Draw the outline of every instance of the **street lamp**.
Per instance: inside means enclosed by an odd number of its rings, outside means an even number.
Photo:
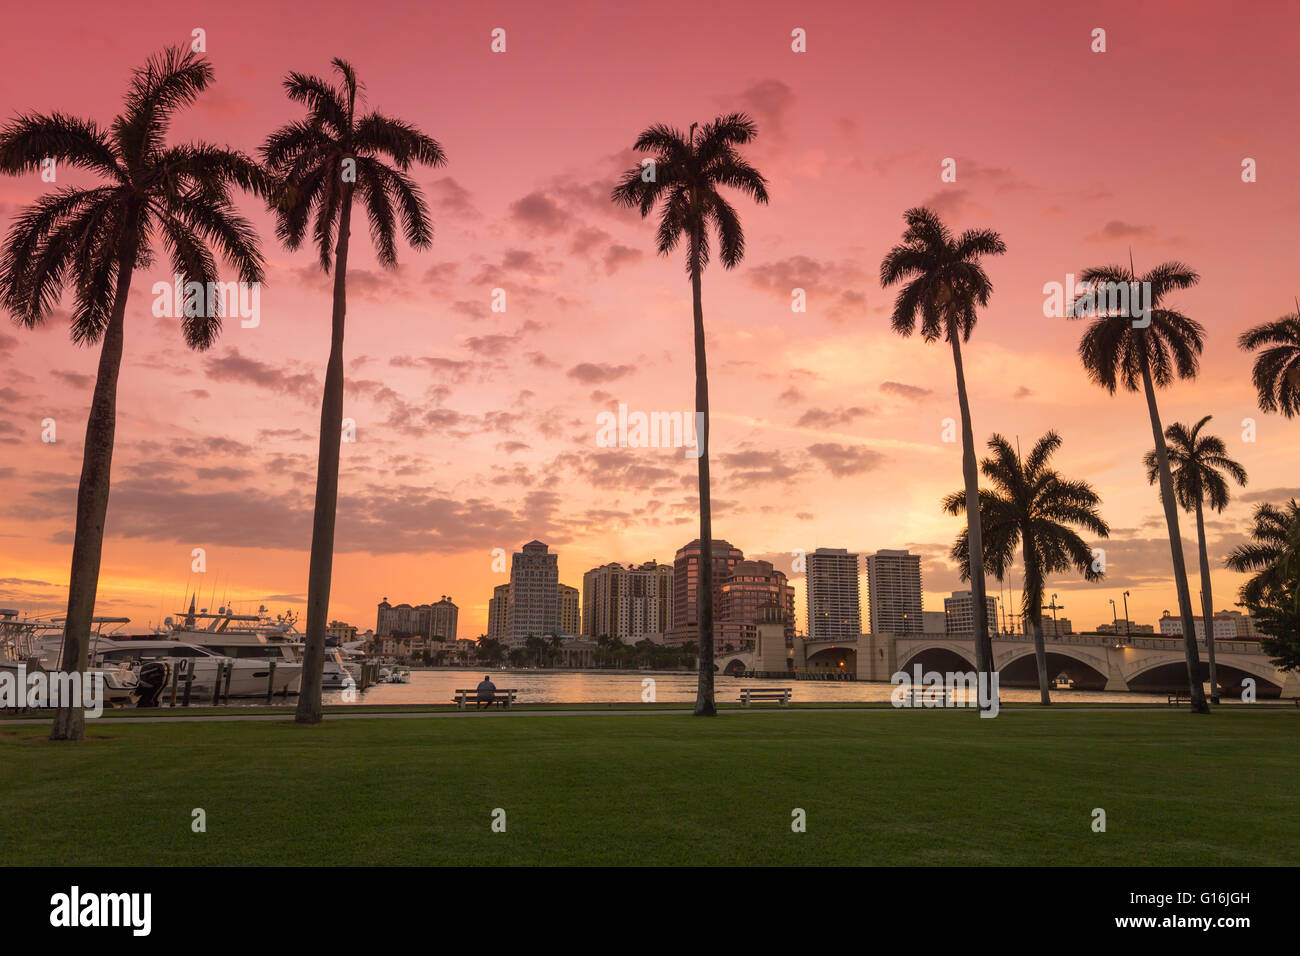
[[[1052,610],[1054,623],[1053,632],[1053,637],[1059,637],[1059,627],[1057,623],[1057,617],[1056,612],[1061,609],[1065,609],[1065,605],[1059,605],[1057,602],[1058,595],[1054,593],[1050,604],[1042,605],[1042,609],[1048,609]]]
[[[1116,602],[1112,599],[1107,599],[1112,608],[1113,622],[1113,633],[1117,633],[1117,615]]]
[[[1123,594],[1124,604],[1126,616],[1126,643],[1131,643],[1131,621],[1127,604],[1127,599],[1130,593],[1127,589]]]

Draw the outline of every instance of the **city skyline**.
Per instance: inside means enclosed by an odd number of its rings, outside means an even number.
[[[1056,427],[1066,439],[1061,461],[1096,484],[1113,530],[1105,582],[1049,581],[1081,624],[1110,619],[1109,599],[1131,589],[1129,616],[1145,623],[1176,607],[1158,505],[1140,464],[1150,440],[1139,398],[1093,389],[1074,356],[1080,325],[1043,318],[1043,286],[1096,261],[1186,259],[1204,278],[1177,303],[1210,330],[1201,378],[1161,395],[1164,421],[1194,421],[1207,411],[1252,480],[1209,525],[1216,604],[1230,606],[1242,577],[1220,567],[1257,502],[1294,496],[1295,425],[1259,413],[1235,334],[1290,309],[1290,230],[1300,203],[1283,169],[1296,152],[1296,133],[1268,120],[1264,95],[1288,56],[1284,29],[1266,15],[1212,22],[1193,4],[1172,40],[1154,39],[1170,25],[1153,12],[1125,12],[1124,28],[1148,39],[1140,57],[1121,41],[1101,59],[1088,52],[1085,30],[1063,11],[1035,11],[1031,58],[1003,41],[1013,13],[957,10],[923,30],[986,48],[990,91],[1008,106],[1000,115],[937,129],[961,70],[938,60],[919,100],[863,104],[857,91],[883,86],[916,50],[917,12],[850,13],[834,33],[809,18],[809,54],[789,55],[789,12],[757,9],[730,51],[706,39],[729,27],[704,10],[699,37],[673,37],[680,76],[703,53],[718,57],[716,74],[627,89],[592,89],[585,76],[625,61],[630,47],[613,37],[571,52],[573,67],[545,72],[555,61],[542,10],[509,9],[510,53],[492,60],[485,27],[462,10],[433,25],[419,56],[323,22],[302,22],[290,61],[240,25],[252,5],[237,2],[205,16],[217,83],[175,131],[248,148],[293,113],[278,92],[281,65],[314,70],[346,46],[385,108],[421,123],[448,147],[447,170],[421,173],[438,232],[432,251],[401,250],[399,270],[385,274],[360,242],[353,270],[347,399],[359,440],[345,447],[332,619],[365,622],[381,593],[420,594],[424,579],[462,596],[461,637],[486,631],[493,551],[540,537],[560,550],[562,581],[609,560],[663,560],[693,534],[693,461],[678,449],[599,447],[596,417],[622,403],[644,411],[688,409],[692,392],[679,263],[654,256],[643,224],[607,203],[643,118],[688,123],[734,107],[752,111],[761,129],[753,154],[773,181],[773,204],[747,214],[748,260],[737,272],[710,271],[707,289],[714,408],[715,538],[746,539],[746,554],[790,575],[790,553],[826,542],[857,552],[903,547],[924,556],[927,607],[962,586],[946,552],[962,523],[941,513],[936,500],[960,485],[960,444],[943,441],[943,421],[957,414],[943,351],[892,336],[875,266],[899,233],[903,207],[928,201],[955,223],[1000,229],[1010,251],[988,267],[998,289],[967,351],[977,443],[996,430],[1028,437]],[[145,625],[182,610],[187,591],[302,611],[324,340],[317,332],[329,286],[310,259],[270,244],[260,327],[230,322],[212,353],[185,353],[174,321],[151,317],[151,285],[172,278],[160,262],[133,289],[98,610]],[[7,377],[0,427],[7,506],[0,518],[0,604],[50,616],[65,611],[70,522],[95,353],[71,345],[62,312],[40,331],[0,328]],[[113,12],[87,8],[63,37],[81,67],[73,74],[36,47],[12,50],[4,102],[104,118],[112,115],[129,65],[191,33],[188,13],[158,16],[126,36],[113,31]],[[1060,101],[1120,111],[1116,133],[1137,143],[1122,157],[1080,152]],[[1128,96],[1155,77],[1183,118],[1139,137]],[[49,187],[35,175],[0,180],[0,223]],[[405,82],[431,51],[468,79],[453,91]],[[548,127],[518,90],[521,80],[582,119]],[[1259,181],[1240,182],[1241,157],[1259,160]],[[239,201],[263,235],[270,220],[252,201]],[[808,313],[790,312],[794,287],[808,291]],[[18,9],[14,30],[30,29],[40,10]],[[58,423],[57,443],[40,442],[45,417]],[[507,312],[491,311],[493,288],[507,290]],[[1242,52],[1196,65],[1222,43]],[[208,556],[203,577],[191,573],[194,547]],[[797,606],[806,607],[803,577],[792,576]],[[1255,442],[1242,440],[1244,418],[1259,424]],[[956,182],[939,179],[947,157],[955,159]]]

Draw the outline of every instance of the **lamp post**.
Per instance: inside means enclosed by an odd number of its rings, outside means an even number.
[[[1053,614],[1053,637],[1059,637],[1059,629],[1056,612],[1061,609],[1065,609],[1065,605],[1059,605],[1057,602],[1058,595],[1054,593],[1050,604],[1042,605],[1042,609],[1050,609]]]
[[[1124,603],[1126,618],[1126,643],[1131,643],[1131,621],[1127,604],[1127,599],[1130,593],[1127,589],[1123,594]]]
[[[1117,615],[1116,602],[1112,599],[1107,599],[1112,608],[1113,622],[1113,633],[1117,633],[1118,629],[1117,624]]]

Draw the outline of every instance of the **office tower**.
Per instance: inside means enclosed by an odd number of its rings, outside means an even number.
[[[580,634],[579,596],[578,589],[564,584],[558,584],[559,623],[560,631],[563,635],[576,636]]]
[[[698,593],[703,549],[699,539],[695,539],[678,551],[675,557],[673,569],[673,593],[672,626],[666,642],[677,645],[699,640]],[[721,634],[719,614],[721,584],[729,577],[732,570],[743,558],[743,553],[725,540],[714,539],[711,544],[713,606],[714,610],[714,635],[716,640]]]
[[[486,637],[503,642],[508,634],[510,594],[510,586],[508,582],[494,587],[493,596],[489,601],[488,621]]]
[[[385,597],[378,607],[375,634],[380,637],[422,637],[427,640],[446,641],[455,640],[458,621],[458,608],[445,594],[437,603],[412,606],[406,603],[391,605]]]
[[[856,638],[862,632],[860,605],[859,555],[843,549],[820,548],[806,556],[806,576],[808,615],[807,636],[809,640],[831,640]]]
[[[523,647],[528,636],[547,637],[560,631],[559,589],[557,556],[549,551],[544,543],[534,540],[512,556],[510,587],[510,608],[506,642],[510,647]]]
[[[718,589],[719,601],[714,614],[721,625],[721,648],[729,646],[737,650],[753,646],[757,637],[757,626],[761,616],[767,619],[778,618],[784,623],[786,639],[792,639],[794,635],[794,588],[787,583],[786,575],[766,560],[745,560],[736,563]]]
[[[970,590],[954,592],[944,600],[947,627],[946,634],[953,635],[974,636],[973,594]],[[987,622],[990,634],[996,633],[997,609],[998,599],[994,596],[986,596]]]
[[[881,550],[867,557],[870,633],[885,633],[902,634],[923,633],[922,582],[919,556],[904,550]]]
[[[631,644],[647,638],[660,640],[669,627],[672,596],[673,568],[651,561],[638,566],[613,563],[594,568],[583,575],[583,636],[593,640],[606,635]]]

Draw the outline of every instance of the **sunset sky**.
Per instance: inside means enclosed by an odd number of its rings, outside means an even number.
[[[325,74],[334,55],[350,60],[366,85],[367,105],[417,124],[446,148],[447,167],[415,170],[434,212],[433,249],[399,249],[399,269],[378,268],[361,215],[355,216],[349,281],[346,415],[357,421],[357,443],[344,445],[331,617],[373,628],[378,600],[427,602],[449,594],[460,607],[460,637],[481,634],[493,586],[492,552],[539,538],[559,553],[561,581],[580,587],[583,571],[603,562],[667,561],[698,532],[694,463],[679,450],[598,448],[596,415],[625,401],[632,410],[690,410],[693,400],[690,293],[681,258],[654,255],[653,226],[607,200],[640,129],[656,121],[681,127],[738,109],[755,117],[760,136],[745,153],[770,180],[770,206],[734,197],[746,227],[747,257],[731,272],[712,264],[703,278],[713,423],[714,535],[789,570],[792,550],[908,548],[922,555],[928,611],[961,583],[945,555],[963,522],[940,513],[939,498],[961,487],[960,445],[942,441],[943,419],[959,417],[949,348],[894,336],[877,272],[911,205],[931,205],[953,226],[998,229],[1009,252],[986,263],[996,289],[964,353],[977,442],[997,431],[1028,445],[1050,428],[1065,438],[1056,467],[1097,487],[1111,528],[1104,583],[1050,579],[1077,631],[1106,621],[1126,588],[1133,619],[1149,624],[1175,605],[1162,513],[1140,462],[1152,439],[1141,394],[1108,394],[1089,382],[1075,355],[1082,323],[1043,317],[1043,285],[1094,264],[1185,260],[1202,282],[1170,301],[1209,329],[1200,378],[1160,394],[1165,424],[1205,416],[1251,476],[1226,512],[1209,519],[1216,608],[1232,607],[1240,578],[1220,568],[1258,503],[1300,495],[1300,423],[1259,413],[1238,333],[1295,309],[1300,157],[1296,4],[1098,3],[1076,12],[1044,4],[677,3],[640,4],[229,2],[166,6],[123,3],[27,4],[7,8],[0,73],[0,121],[34,109],[111,121],[134,67],[202,27],[217,82],[172,128],[172,141],[200,138],[254,151],[269,131],[302,114],[279,87],[287,70]],[[329,346],[330,286],[311,249],[285,251],[257,202],[240,202],[261,230],[268,267],[257,329],[230,322],[210,352],[187,351],[176,320],[153,317],[151,286],[171,279],[165,256],[133,281],[98,611],[145,625],[179,609],[187,589],[277,611],[304,607],[322,377]],[[0,323],[0,604],[44,615],[64,613],[75,496],[98,349],[74,346],[63,311],[38,331]],[[34,174],[0,179],[0,223],[51,187]],[[1190,568],[1195,569],[1195,522],[1183,519]],[[194,547],[207,549],[207,574],[190,574]],[[808,313],[791,312],[793,288],[807,290]],[[792,29],[807,30],[807,53],[791,52]],[[494,27],[506,29],[506,53],[489,51]],[[1107,52],[1090,52],[1095,27],[1107,30]],[[56,420],[57,443],[40,441],[44,418]],[[943,159],[955,159],[957,182],[940,182]],[[1242,183],[1245,157],[1257,161],[1258,182]],[[496,287],[507,292],[506,312],[489,311]],[[1257,441],[1243,442],[1244,418],[1257,420]]]

